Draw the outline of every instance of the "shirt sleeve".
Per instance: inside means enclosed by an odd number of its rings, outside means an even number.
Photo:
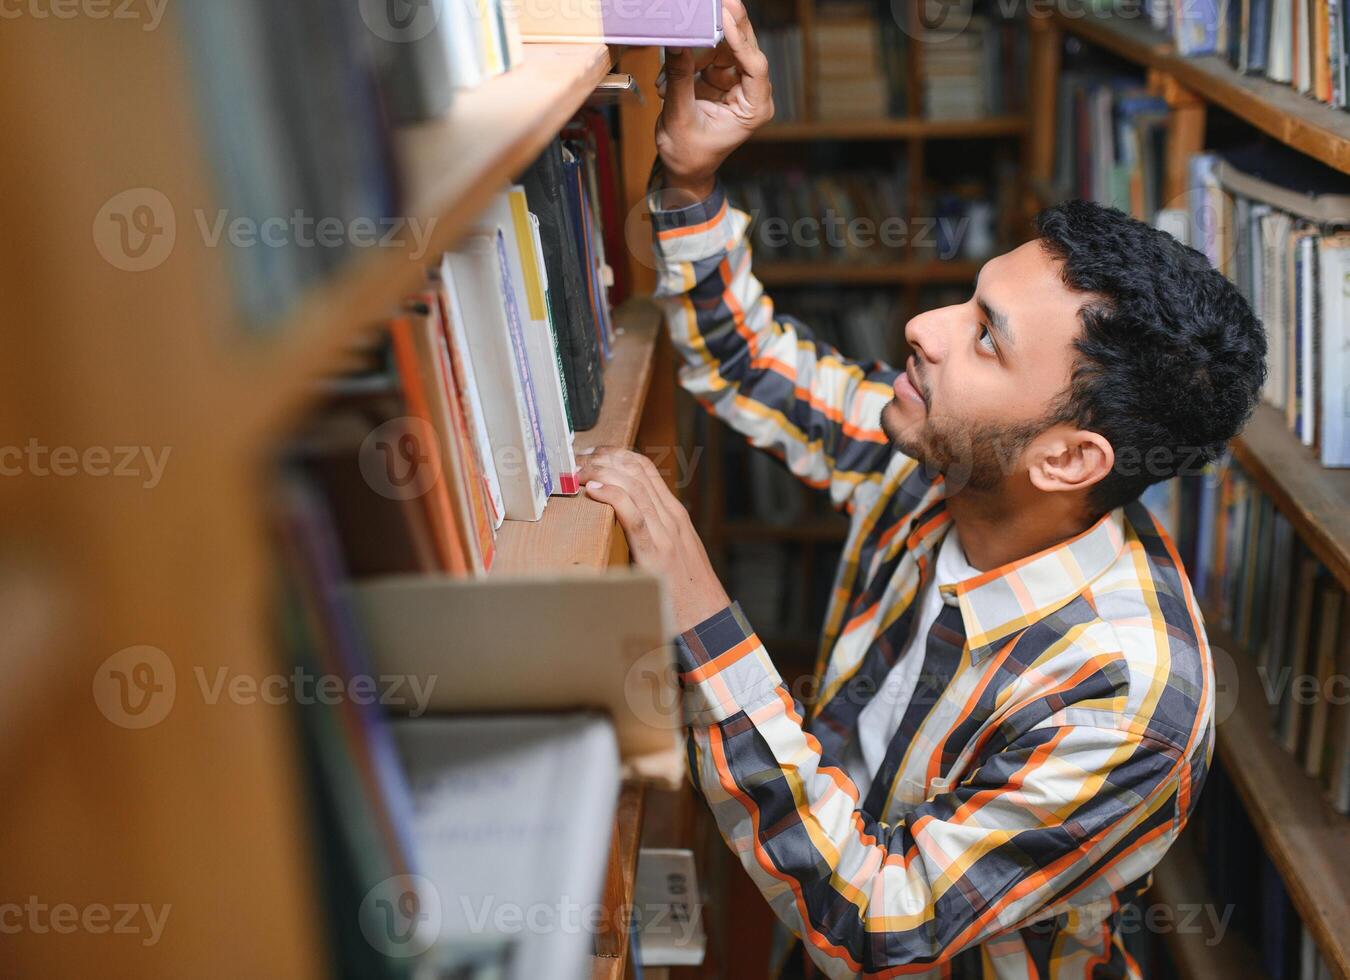
[[[730,207],[720,183],[708,199],[680,209],[663,209],[660,190],[648,195],[654,223],[657,292],[674,345],[683,359],[680,382],[710,411],[744,435],[752,444],[783,458],[791,472],[810,486],[829,490],[835,506],[851,508],[859,486],[876,486],[894,452],[880,426],[880,410],[892,397],[897,370],[880,363],[848,360],[793,318],[775,315],[774,305],[752,273],[747,215]]]
[[[1148,874],[1181,827],[1177,800],[1186,758],[1175,746],[1134,728],[1062,723],[1065,712],[1049,713],[1025,731],[1006,724],[995,729],[977,767],[956,786],[933,779],[919,804],[900,822],[883,823],[859,809],[858,790],[837,761],[826,758],[738,605],[732,605],[676,639],[683,688],[692,777],[709,804],[723,836],[780,918],[800,938],[813,961],[828,977],[895,976],[936,967],[971,945],[1070,908],[1066,901],[1110,903],[1115,892]]]

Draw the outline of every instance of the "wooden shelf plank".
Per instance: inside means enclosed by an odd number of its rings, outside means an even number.
[[[1168,38],[1141,19],[1126,19],[1089,15],[1070,15],[1060,12],[1053,17],[1059,27],[1139,64],[1161,70],[1192,91],[1288,145],[1344,173],[1350,173],[1350,115],[1295,92],[1291,87],[1237,72],[1218,56],[1185,57],[1178,54]]]
[[[350,347],[398,308],[401,299],[424,284],[426,264],[458,243],[492,196],[526,167],[581,105],[612,64],[610,48],[601,44],[529,44],[524,64],[456,97],[446,117],[398,131],[396,147],[405,198],[401,216],[417,220],[426,231],[424,243],[405,231],[402,245],[370,249],[303,298],[294,314],[278,327],[276,337],[245,349],[239,369],[243,390],[258,391],[259,397],[247,408],[255,425],[266,430],[286,423],[312,398],[315,380],[339,370]]]
[[[1330,469],[1322,467],[1316,456],[1289,431],[1281,413],[1273,407],[1263,404],[1258,406],[1246,429],[1233,443],[1234,456],[1293,524],[1300,537],[1337,578],[1343,587],[1350,591],[1350,469]]]
[[[505,521],[499,532],[492,575],[506,575],[571,568],[603,569],[624,543],[610,507],[592,500],[583,493],[575,497],[551,497],[539,522]],[[633,446],[652,375],[653,360],[660,329],[660,312],[651,302],[635,300],[616,310],[616,327],[621,330],[605,373],[606,393],[599,420],[594,429],[576,434],[576,449],[606,445]]]
[[[1180,976],[1185,980],[1211,980],[1217,976],[1228,980],[1262,980],[1261,959],[1248,941],[1231,929],[1222,936],[1222,941],[1215,943],[1217,937],[1205,930],[1174,928],[1165,931],[1164,939]],[[1152,900],[1174,911],[1198,908],[1218,908],[1206,889],[1204,872],[1188,838],[1184,836],[1172,848],[1155,870],[1151,892]],[[1179,914],[1173,914],[1173,922],[1180,920]]]
[[[618,804],[602,903],[606,913],[606,925],[617,925],[596,934],[596,950],[593,959],[593,977],[597,980],[623,980],[630,955],[630,924],[627,914],[633,907],[637,866],[640,849],[646,802],[646,785],[631,781],[623,785]]]
[[[755,132],[751,140],[758,142],[803,142],[819,140],[858,141],[874,141],[926,138],[930,139],[1016,136],[1026,132],[1028,121],[1025,116],[1011,115],[959,120],[935,120],[919,118],[898,118],[776,123]]]
[[[1350,934],[1344,927],[1346,909],[1350,907],[1350,818],[1333,811],[1316,781],[1305,775],[1297,761],[1271,738],[1271,709],[1253,659],[1217,627],[1218,616],[1205,614],[1211,646],[1230,655],[1214,657],[1217,689],[1221,696],[1238,696],[1235,710],[1217,725],[1218,754],[1237,788],[1255,828],[1278,869],[1301,919],[1312,933],[1325,958],[1336,974],[1350,977]]]
[[[960,260],[923,262],[904,262],[873,264],[826,262],[769,262],[756,265],[753,272],[766,286],[783,286],[834,283],[850,285],[893,285],[973,283],[982,263]]]

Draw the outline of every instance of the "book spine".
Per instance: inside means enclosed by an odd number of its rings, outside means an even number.
[[[546,497],[553,492],[553,480],[546,451],[536,392],[528,358],[520,313],[516,303],[504,236],[499,230],[495,237],[502,286],[501,295],[506,317],[515,368],[523,395],[528,429],[533,439],[534,458],[538,471],[538,483]]]

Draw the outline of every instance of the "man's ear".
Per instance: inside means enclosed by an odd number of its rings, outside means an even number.
[[[1083,491],[1098,483],[1110,473],[1114,465],[1114,450],[1109,441],[1099,434],[1088,430],[1054,426],[1036,438],[1028,449],[1028,475],[1034,487],[1045,492]]]

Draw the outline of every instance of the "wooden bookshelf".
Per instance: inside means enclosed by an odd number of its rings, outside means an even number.
[[[982,263],[960,260],[948,261],[876,263],[872,264],[817,261],[809,262],[773,262],[756,264],[754,273],[765,286],[795,286],[834,283],[852,285],[885,286],[911,286],[974,283]]]
[[[971,119],[933,120],[921,118],[892,118],[860,120],[813,121],[774,123],[756,132],[752,137],[753,142],[872,141],[921,139],[992,138],[1023,135],[1029,123],[1024,115],[986,117]]]
[[[510,179],[523,171],[576,111],[614,62],[611,50],[603,44],[529,44],[525,64],[457,96],[448,114],[441,119],[398,130],[395,140],[404,197],[403,217],[415,217],[431,230],[424,252],[418,253],[411,233],[403,235],[404,246],[372,249],[302,299],[295,312],[275,327],[276,339],[249,346],[242,356],[239,384],[262,396],[249,401],[256,425],[265,431],[290,421],[312,398],[312,383],[339,370],[351,346],[425,282],[425,267],[431,258],[454,248],[492,197]]]
[[[1140,65],[1159,70],[1204,99],[1224,109],[1293,148],[1345,173],[1350,173],[1350,114],[1330,107],[1301,94],[1289,86],[1237,72],[1219,56],[1186,57],[1178,54],[1167,35],[1153,29],[1145,17],[1130,19],[1084,14],[1080,16],[1056,12],[1052,19],[1058,27]]]
[[[1350,469],[1331,469],[1322,467],[1317,457],[1290,432],[1281,413],[1276,409],[1263,403],[1258,407],[1246,429],[1232,444],[1234,456],[1293,525],[1299,536],[1336,577],[1344,589],[1350,590]]]
[[[1230,929],[1220,942],[1210,943],[1217,938],[1203,931],[1185,930],[1173,927],[1163,933],[1163,939],[1180,976],[1185,980],[1210,980],[1221,977],[1225,980],[1266,980],[1259,955],[1247,940]],[[1205,888],[1205,874],[1186,834],[1168,852],[1154,872],[1150,896],[1152,901],[1172,909],[1213,908],[1218,906]]]
[[[610,507],[592,500],[584,492],[574,497],[551,497],[540,522],[505,521],[497,536],[497,553],[491,575],[500,576],[566,568],[601,569],[615,561],[626,560],[625,540]],[[577,433],[575,445],[578,450],[599,446],[634,446],[653,373],[654,356],[661,327],[659,311],[651,302],[635,300],[616,311],[616,329],[621,330],[605,373],[606,391],[599,420],[592,430]]]
[[[1271,738],[1271,707],[1252,657],[1238,647],[1218,625],[1218,616],[1206,613],[1207,630],[1212,648],[1220,713],[1217,728],[1218,753],[1278,871],[1303,922],[1312,933],[1327,962],[1339,976],[1350,976],[1350,932],[1345,929],[1346,909],[1350,908],[1350,819],[1332,810],[1318,783],[1304,773],[1299,762]],[[1236,706],[1227,718],[1222,718],[1222,708],[1236,697]]]
[[[596,938],[596,950],[593,960],[593,980],[622,980],[629,973],[631,923],[627,915],[633,909],[637,867],[646,807],[647,789],[643,783],[624,783],[619,799],[602,904],[607,914],[607,924],[617,927],[600,932]]]

